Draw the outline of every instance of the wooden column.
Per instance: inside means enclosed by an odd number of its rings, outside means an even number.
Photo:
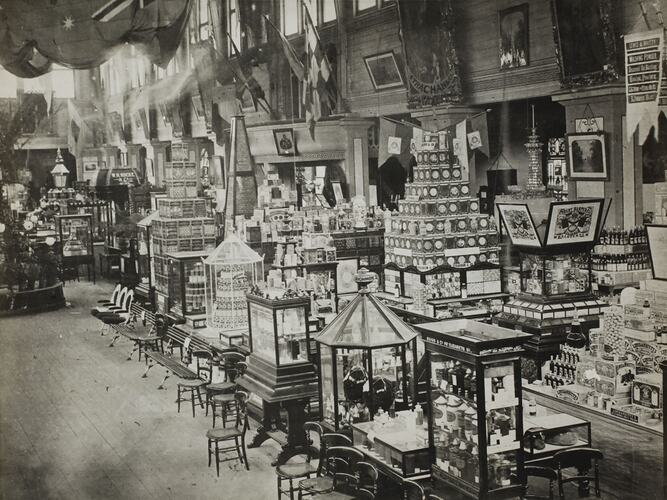
[[[347,181],[349,186],[350,198],[359,195],[363,195],[368,203],[369,197],[369,177],[368,154],[368,131],[375,121],[368,119],[356,117],[345,117],[340,120],[339,125],[345,132],[346,139],[345,146],[345,169]]]

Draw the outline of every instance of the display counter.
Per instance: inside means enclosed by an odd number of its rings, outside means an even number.
[[[369,462],[373,463],[381,473],[393,480],[400,482],[406,479],[414,480],[423,479],[430,477],[430,457],[428,428],[423,425],[415,425],[415,413],[408,411],[397,413],[395,418],[386,417],[374,421],[351,424],[354,447],[360,450],[365,455]]]
[[[591,434],[592,446],[602,451],[605,459],[600,462],[601,483],[603,494],[614,493],[613,498],[655,500],[663,498],[663,476],[659,472],[663,467],[662,425],[648,426],[634,423],[613,415],[601,409],[575,404],[555,397],[553,389],[523,382],[523,396],[528,399],[534,398],[537,404],[545,407],[554,412],[565,413],[575,418],[586,420],[591,423]]]

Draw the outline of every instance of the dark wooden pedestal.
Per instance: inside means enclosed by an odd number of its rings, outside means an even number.
[[[303,425],[307,421],[306,414],[306,408],[310,398],[289,400],[278,403],[263,403],[263,413],[262,424],[253,440],[248,446],[249,448],[258,447],[267,440],[272,439],[283,445],[282,449],[272,466],[283,464],[296,455],[306,453],[309,445],[306,434],[303,429]],[[281,421],[280,414],[281,408],[287,412],[287,422],[285,426]]]

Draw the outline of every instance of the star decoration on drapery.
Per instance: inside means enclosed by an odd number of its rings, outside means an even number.
[[[63,28],[68,31],[72,30],[74,26],[74,19],[70,16],[68,16],[63,19]]]

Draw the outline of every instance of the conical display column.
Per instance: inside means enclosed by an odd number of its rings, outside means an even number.
[[[406,196],[398,204],[398,213],[391,217],[391,227],[385,228],[385,292],[414,298],[425,285],[429,305],[433,307],[428,315],[435,316],[438,305],[445,305],[449,299],[474,297],[480,299],[501,294],[501,279],[498,261],[499,255],[498,234],[494,217],[480,213],[480,200],[471,194],[467,170],[459,165],[453,154],[449,134],[425,134],[423,145],[417,147],[417,164],[414,170],[414,181],[406,184]]]

